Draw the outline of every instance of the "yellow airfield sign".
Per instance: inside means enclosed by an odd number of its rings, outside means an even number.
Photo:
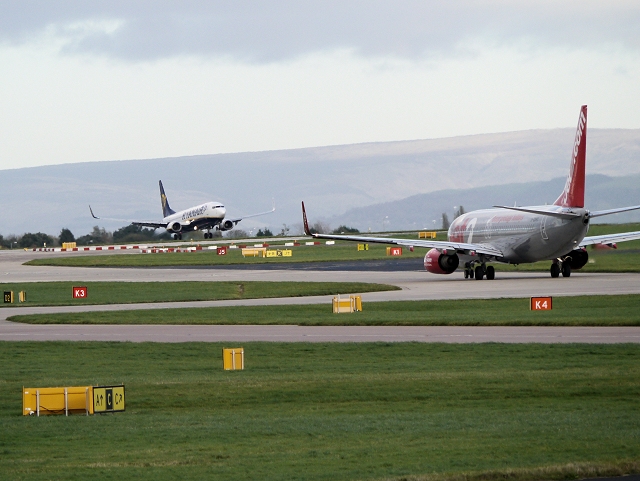
[[[103,386],[93,387],[93,403],[94,413],[98,413],[117,412],[125,410],[125,392],[124,385],[117,386]]]

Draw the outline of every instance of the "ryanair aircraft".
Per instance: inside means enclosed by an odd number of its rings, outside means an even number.
[[[210,239],[213,237],[212,230],[228,231],[232,229],[242,220],[246,218],[255,217],[271,213],[275,211],[275,206],[269,211],[237,218],[229,219],[225,219],[226,211],[225,206],[218,202],[209,202],[177,212],[171,209],[161,181],[159,181],[160,195],[163,214],[163,220],[160,222],[129,221],[134,225],[156,228],[163,228],[173,235],[174,239],[178,240],[182,239],[182,233],[196,231],[204,231],[204,239]],[[91,215],[96,219],[101,219],[95,216],[90,206]]]

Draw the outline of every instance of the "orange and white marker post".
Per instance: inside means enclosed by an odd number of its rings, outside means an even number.
[[[546,297],[530,297],[530,310],[535,311],[541,311],[552,310],[552,296]]]

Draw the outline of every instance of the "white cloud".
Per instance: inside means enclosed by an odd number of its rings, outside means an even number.
[[[208,153],[277,149],[359,142],[427,138],[524,129],[574,126],[580,104],[590,104],[590,126],[640,128],[640,61],[637,22],[639,8],[632,3],[614,2],[605,6],[592,2],[550,4],[501,2],[469,3],[469,9],[452,9],[445,4],[406,3],[395,9],[383,1],[378,8],[363,9],[361,3],[336,3],[327,8],[284,2],[248,11],[244,3],[188,3],[183,7],[161,2],[153,12],[142,3],[60,2],[59,7],[10,26],[1,14],[0,59],[4,74],[0,78],[0,168],[96,160],[161,157]]]

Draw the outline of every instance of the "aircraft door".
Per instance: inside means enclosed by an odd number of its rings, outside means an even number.
[[[548,218],[547,216],[543,216],[541,217],[540,226],[541,236],[543,240],[548,240],[548,237],[546,231],[546,222]]]

